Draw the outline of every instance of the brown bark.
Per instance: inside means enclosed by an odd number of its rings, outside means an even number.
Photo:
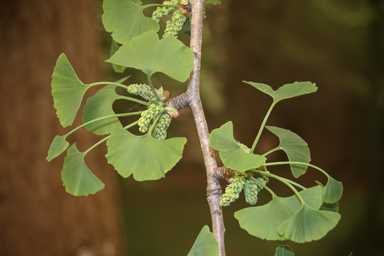
[[[200,98],[200,78],[201,58],[202,36],[202,26],[203,14],[204,0],[196,0],[192,2],[192,24],[190,47],[194,55],[194,67],[190,79],[187,93],[190,97],[190,107],[191,107],[198,133],[205,164],[207,176],[207,198],[210,210],[212,221],[212,230],[219,245],[219,256],[225,256],[225,249],[224,236],[225,230],[223,218],[223,213],[219,203],[222,194],[222,190],[216,175],[217,165],[213,149],[209,146],[209,132]]]
[[[14,0],[2,2],[0,10],[0,54],[1,58],[0,67],[0,118],[1,122],[0,131],[0,254],[5,256],[10,255],[50,255],[121,255],[121,238],[119,224],[115,175],[113,168],[107,166],[103,150],[95,149],[86,160],[88,167],[105,183],[106,188],[98,194],[86,197],[75,197],[66,193],[60,177],[63,160],[63,155],[49,163],[45,160],[50,143],[56,134],[63,134],[69,131],[60,127],[53,105],[50,86],[51,76],[56,60],[60,53],[65,52],[81,80],[85,82],[94,82],[100,79],[100,61],[98,35],[95,24],[96,16],[94,2],[90,0],[77,1],[73,0],[62,1],[58,0]],[[81,131],[72,138],[78,141],[79,150],[83,151],[98,140],[85,131]],[[81,123],[79,117],[74,125]]]

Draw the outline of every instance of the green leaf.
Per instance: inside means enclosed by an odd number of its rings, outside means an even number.
[[[63,168],[61,175],[66,191],[67,192],[75,196],[86,196],[90,194],[93,194],[103,189],[105,185],[88,169],[84,162],[85,152],[79,152],[76,147],[76,143],[67,149],[67,155],[65,158]]]
[[[251,207],[245,208],[239,211],[235,212],[234,216],[239,222],[240,227],[244,229],[251,235],[258,237],[262,239],[271,240],[285,240],[284,237],[279,235],[277,231],[278,226],[294,214],[294,212],[289,205],[290,201],[286,201],[279,197],[275,196],[270,202],[266,204],[261,206]]]
[[[210,145],[216,150],[220,151],[220,157],[224,165],[229,168],[235,170],[243,172],[250,169],[259,167],[265,163],[266,158],[260,155],[247,153],[239,146],[238,142],[234,139],[233,134],[233,125],[231,121],[212,131],[209,137]]]
[[[130,0],[104,0],[103,7],[104,12],[102,16],[102,21],[106,31],[112,32],[112,36],[115,41],[122,44],[127,42],[136,37],[148,31],[153,31],[157,32],[160,28],[157,22],[150,18],[144,16],[143,11],[147,6],[141,6],[134,3]]]
[[[119,48],[119,47],[115,41],[113,40],[112,40],[110,52],[110,56],[113,56],[115,53]],[[119,73],[123,73],[125,69],[125,67],[119,65],[113,64],[111,64],[113,69],[114,69],[115,72]]]
[[[298,162],[309,163],[311,160],[310,155],[310,151],[306,142],[300,137],[296,134],[288,130],[276,127],[270,126],[266,126],[267,129],[273,133],[279,138],[280,144],[278,148],[282,150],[287,154],[289,161],[294,162]],[[291,164],[291,170],[294,177],[297,178],[304,174],[309,166],[301,165],[297,165]]]
[[[314,209],[319,209],[322,205],[322,187],[320,186],[313,186],[315,187],[308,188],[301,191],[299,193],[302,197],[306,205]],[[284,199],[291,208],[293,212],[297,211],[301,206],[301,204],[299,200],[296,195],[292,195],[292,196],[285,198]]]
[[[342,196],[343,191],[343,187],[342,183],[334,179],[330,176],[328,176],[328,181],[324,188],[323,189],[323,200],[325,203],[332,204],[340,200]]]
[[[193,246],[187,256],[217,256],[219,252],[218,246],[219,247],[217,240],[215,238],[214,234],[210,231],[208,226],[206,224],[200,232]]]
[[[294,253],[292,249],[289,245],[283,245],[285,246],[280,246],[277,248],[276,249],[275,256],[294,256]]]
[[[278,227],[286,220],[292,216],[301,208],[301,203],[295,194],[293,196],[285,198],[274,196],[270,202],[265,205],[245,208],[239,211],[235,212],[235,218],[239,221],[240,227],[246,230],[250,234],[259,238],[269,240],[287,240],[277,232]],[[322,205],[321,194],[322,190],[320,186],[316,186],[301,191],[300,194],[303,198],[305,202],[312,206],[316,207],[317,210]]]
[[[49,162],[53,159],[55,158],[65,151],[69,145],[70,144],[66,141],[66,137],[68,136],[64,135],[60,136],[61,135],[56,135],[51,144],[49,149],[47,158],[45,159]]]
[[[77,76],[73,68],[63,52],[59,57],[56,63],[52,77],[52,81],[51,85],[52,89],[52,94],[54,101],[54,106],[57,111],[56,113],[62,126],[65,127],[72,124],[74,120],[80,106],[83,97],[85,92],[91,86],[83,84]]]
[[[108,160],[108,163],[112,164],[120,175],[126,178],[133,174],[134,179],[138,181],[151,180],[156,180],[165,177],[165,173],[173,168],[182,157],[183,148],[186,142],[186,138],[175,138],[164,140],[157,140],[150,136],[148,132],[145,136],[138,136],[134,135],[122,128],[114,128],[111,132],[111,136],[107,142],[108,152],[106,156]]]
[[[100,89],[93,97],[89,97],[83,109],[83,122],[85,123],[98,118],[116,114],[113,110],[113,102],[120,97],[115,91],[116,87],[112,85],[108,85]],[[115,117],[94,122],[85,126],[88,130],[93,132],[98,135],[109,134],[111,130],[115,127],[122,127],[121,123],[117,117]]]
[[[173,37],[167,37],[159,40],[157,33],[151,31],[143,34],[122,45],[120,48],[107,62],[123,66],[142,70],[148,77],[157,72],[161,72],[180,82],[186,81],[192,71],[194,58],[191,50],[180,41]]]
[[[246,81],[242,81],[254,87],[262,92],[267,94],[271,96],[274,100],[275,104],[276,103],[282,100],[299,96],[315,92],[317,91],[317,88],[315,84],[310,82],[295,82],[290,84],[286,84],[282,86],[275,91],[268,85],[260,83],[250,82]]]
[[[328,211],[324,211],[313,209],[305,205],[304,204],[300,210],[297,213],[286,220],[278,227],[279,234],[292,241],[299,243],[309,242],[314,240],[318,240],[325,236],[326,234],[336,226],[340,219],[340,214],[333,212]]]

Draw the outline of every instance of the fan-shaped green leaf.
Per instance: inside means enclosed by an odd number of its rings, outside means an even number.
[[[187,256],[214,256],[218,255],[219,251],[218,247],[219,247],[217,240],[215,238],[214,234],[210,231],[208,226],[204,226],[202,230],[200,232],[193,246]]]
[[[281,224],[295,213],[301,208],[301,203],[295,194],[293,196],[285,198],[274,196],[272,200],[267,204],[260,206],[245,208],[239,211],[235,212],[235,217],[239,222],[240,226],[250,234],[259,238],[269,240],[286,240],[284,237],[278,234],[277,229]],[[322,190],[320,186],[317,186],[300,191],[300,194],[303,198],[305,202],[312,206],[316,207],[317,210],[322,204],[321,196]]]
[[[317,210],[311,208],[305,205],[304,204],[300,210],[297,213],[286,220],[278,227],[279,234],[290,240],[299,243],[309,242],[314,240],[318,240],[325,236],[327,233],[335,227],[340,219],[340,214],[334,212]]]
[[[284,201],[283,198],[278,197],[274,197],[271,201],[265,205],[245,208],[239,211],[235,212],[234,216],[239,222],[240,227],[246,230],[250,234],[259,238],[269,240],[285,240],[284,237],[278,234],[277,229],[281,223],[282,223],[296,212],[291,210],[292,206],[286,204],[291,202],[288,201]]]
[[[280,144],[279,149],[283,150],[287,155],[291,162],[298,162],[309,163],[311,160],[310,155],[310,151],[306,142],[300,137],[296,134],[288,130],[276,127],[270,126],[266,126],[267,129],[279,137]],[[291,170],[294,177],[297,178],[304,174],[309,166],[291,164]]]
[[[76,147],[76,143],[67,149],[67,155],[65,158],[63,168],[61,175],[66,191],[71,194],[77,196],[86,196],[90,194],[93,194],[103,189],[105,185],[92,173],[84,163],[85,152],[79,152]]]
[[[322,188],[320,185],[305,189],[299,192],[299,193],[302,197],[306,205],[314,209],[319,209],[322,205]],[[283,198],[283,200],[286,200],[286,204],[290,206],[292,211],[294,212],[298,210],[301,206],[301,204],[299,200],[296,195],[292,195],[291,197]]]
[[[113,40],[112,40],[110,52],[110,56],[113,56],[115,53],[119,48],[119,47],[115,41]],[[123,73],[125,69],[125,67],[119,65],[113,64],[111,64],[113,69],[114,69],[115,72],[119,73]]]
[[[112,36],[115,41],[122,44],[129,41],[133,38],[142,34],[148,31],[153,31],[157,32],[159,30],[159,26],[157,22],[150,18],[144,16],[143,11],[146,7],[138,5],[134,3],[130,0],[104,0],[103,7],[104,12],[102,17],[102,21],[106,31],[112,32]]]
[[[317,91],[317,88],[315,84],[316,83],[306,82],[296,82],[288,84],[286,84],[279,88],[275,91],[275,98],[276,102],[286,99],[295,97],[315,92]]]
[[[292,249],[289,245],[283,245],[285,246],[280,246],[276,248],[276,251],[274,256],[294,256],[294,253]]]
[[[98,118],[115,114],[113,110],[113,102],[119,98],[120,96],[115,92],[116,86],[111,85],[107,85],[101,89],[93,96],[89,97],[83,109],[83,122],[85,123]],[[99,135],[109,134],[111,130],[115,127],[122,127],[121,123],[117,117],[114,117],[94,122],[87,125],[86,126],[87,129]]]
[[[315,84],[310,82],[295,82],[290,84],[286,84],[282,86],[275,91],[268,85],[260,83],[250,82],[246,81],[242,81],[254,87],[262,92],[267,94],[271,96],[274,100],[275,104],[276,103],[282,100],[299,96],[315,92],[317,91],[317,88]]]
[[[216,150],[220,151],[220,157],[224,165],[229,168],[234,170],[241,171],[245,171],[254,168],[260,167],[265,162],[266,158],[260,155],[247,153],[239,146],[238,142],[234,139],[233,134],[233,125],[231,121],[212,131],[209,137],[210,145]]]
[[[151,31],[143,34],[122,45],[120,48],[107,62],[123,66],[142,70],[146,74],[149,76],[157,72],[161,72],[183,83],[188,78],[193,67],[194,58],[191,50],[180,41],[173,37],[167,37],[159,40],[157,33]]]
[[[111,136],[107,142],[108,152],[106,156],[108,160],[108,163],[112,164],[119,174],[125,178],[133,174],[134,179],[138,181],[151,180],[156,180],[164,177],[166,172],[172,169],[181,158],[184,146],[186,142],[186,138],[175,138],[164,140],[157,140],[150,136],[149,133],[143,136],[136,136],[122,128],[114,128],[111,132]]]
[[[86,91],[90,86],[83,84],[77,76],[73,68],[63,52],[59,57],[56,63],[52,77],[52,81],[51,85],[52,89],[52,94],[54,101],[54,106],[57,111],[56,113],[59,119],[62,126],[65,127],[72,124],[80,106],[83,96]]]
[[[342,183],[334,179],[330,176],[328,176],[328,181],[324,188],[323,189],[323,200],[325,203],[332,204],[340,200],[342,196],[343,191],[343,187]]]
[[[48,162],[55,158],[65,151],[69,145],[69,144],[66,140],[66,135],[60,136],[61,135],[56,135],[50,146],[48,153],[48,155],[46,159]]]
[[[275,98],[275,91],[269,85],[261,83],[257,83],[249,81],[244,81],[243,79],[243,82],[250,85],[264,93],[270,95],[274,100]]]

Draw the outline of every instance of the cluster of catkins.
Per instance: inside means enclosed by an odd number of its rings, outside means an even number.
[[[181,13],[180,9],[175,10],[175,8],[173,7],[164,6],[162,7],[157,7],[157,8],[152,14],[152,19],[153,19],[157,22],[159,22],[162,17],[167,15],[173,12],[173,14],[172,19],[167,21],[166,23],[166,27],[163,36],[163,38],[170,36],[178,37],[178,33],[182,28],[184,24],[187,19],[187,16],[182,13]],[[164,1],[163,4],[166,5],[178,5],[179,1],[180,0],[171,0],[169,1]]]
[[[155,130],[155,138],[159,140],[165,140],[167,134],[166,130],[167,130],[171,122],[171,118],[166,111],[164,105],[163,101],[158,101],[150,86],[143,84],[130,84],[127,89],[128,93],[140,96],[149,101],[153,103],[142,113],[138,123],[139,129],[140,132],[144,133],[148,131],[149,125],[153,124],[156,118],[161,115],[156,125]],[[161,100],[163,96],[163,88],[155,89],[156,93]]]
[[[246,173],[237,172],[234,178],[228,179],[231,183],[226,187],[225,192],[222,196],[220,202],[220,206],[228,206],[237,199],[238,199],[241,192],[244,188],[244,193],[246,202],[254,206],[257,202],[258,197],[258,192],[266,185],[269,180],[268,177],[260,175],[260,176],[256,178],[256,182],[251,179]]]
[[[153,19],[157,22],[159,22],[162,17],[167,15],[171,13],[175,8],[173,7],[164,6],[162,7],[157,7],[155,11],[152,14],[152,19]],[[172,0],[168,1],[164,1],[163,4],[164,5],[178,5],[179,0]]]
[[[141,113],[141,116],[138,123],[139,129],[140,132],[145,133],[148,129],[149,125],[153,123],[154,119],[161,113],[165,111],[164,105],[163,102],[160,102],[156,104],[154,103],[152,103],[147,110]]]
[[[176,37],[178,36],[178,32],[182,29],[184,23],[187,19],[186,15],[184,15],[179,11],[181,10],[176,10],[173,14],[171,21],[167,21],[166,23],[166,27],[164,32],[163,37],[164,38],[168,36],[172,36]]]

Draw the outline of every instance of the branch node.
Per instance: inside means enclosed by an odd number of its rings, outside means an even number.
[[[176,108],[178,110],[182,109],[186,107],[190,107],[190,98],[188,94],[186,93],[184,93],[168,100],[165,102],[165,106],[172,106]]]
[[[214,171],[214,174],[213,174],[216,179],[222,180],[227,178],[227,176],[233,172],[235,171],[224,166],[221,167],[217,167]]]

